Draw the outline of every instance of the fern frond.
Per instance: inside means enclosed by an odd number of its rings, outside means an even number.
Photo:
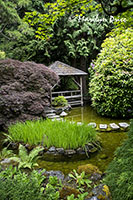
[[[42,147],[38,147],[34,148],[30,153],[29,156],[29,160],[32,162],[38,155],[40,151],[44,150],[44,148]]]
[[[19,148],[19,156],[22,162],[23,161],[28,160],[28,154],[26,148],[22,145],[20,143]]]

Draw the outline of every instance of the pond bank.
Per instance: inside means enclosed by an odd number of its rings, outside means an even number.
[[[59,170],[63,172],[65,174],[67,174],[74,169],[77,169],[79,165],[82,165],[90,163],[97,166],[103,172],[104,172],[108,165],[112,160],[113,158],[113,154],[116,149],[127,137],[127,133],[121,130],[115,130],[117,131],[107,132],[99,132],[100,140],[102,144],[102,149],[99,151],[93,154],[89,159],[85,159],[81,156],[82,157],[77,158],[77,160],[73,160],[73,158],[70,158],[63,161],[59,161],[53,160],[52,161],[40,160],[38,162],[40,166],[45,168],[48,170]],[[98,124],[107,124],[114,123],[119,124],[120,122],[124,122],[129,123],[129,120],[118,119],[114,119],[102,117],[97,114],[92,107],[88,106],[83,106],[85,107],[76,107],[69,111],[68,116],[64,118],[72,121],[77,122],[87,123],[94,122]]]
[[[58,162],[54,156],[52,159],[49,159],[49,154],[46,158],[46,156],[40,160],[38,161],[39,167],[40,168],[44,168],[47,170],[59,170],[63,172],[65,174],[67,174],[74,169],[77,169],[79,165],[82,165],[90,163],[97,166],[103,172],[104,172],[108,165],[112,160],[113,158],[113,154],[116,149],[122,142],[126,137],[127,139],[127,134],[121,130],[116,130],[118,131],[106,132],[99,132],[99,135],[102,146],[101,150],[93,154],[88,158],[85,159],[82,155],[78,157],[74,158],[70,157],[60,161],[58,159]],[[65,119],[69,119],[69,120],[77,122],[83,122],[87,123],[94,122],[98,124],[106,124],[115,123],[117,124],[121,122],[125,122],[129,123],[129,120],[125,120],[113,119],[105,118],[98,116],[94,110],[89,106],[84,106],[86,107],[79,107],[73,108]]]

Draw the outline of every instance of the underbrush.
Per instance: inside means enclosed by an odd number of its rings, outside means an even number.
[[[11,125],[8,129],[9,136],[13,141],[18,142],[22,142],[27,143],[31,145],[38,145],[40,144],[47,147],[53,146],[57,147],[61,147],[65,149],[75,149],[79,147],[83,147],[89,142],[95,142],[97,139],[97,133],[93,127],[91,126],[85,125],[87,124],[78,125],[75,123],[70,123],[70,121],[60,121],[54,120],[56,121],[52,121],[49,119],[45,120],[29,121],[27,121],[24,123],[17,122],[15,125]]]
[[[17,168],[13,168],[11,165],[10,167],[0,172],[0,180],[1,178],[0,185],[0,199],[3,200],[24,200],[41,200],[45,199],[43,193],[43,189],[41,185],[44,180],[45,177],[35,171],[35,170],[30,173],[32,174],[29,175],[21,171],[18,171]]]
[[[104,181],[110,188],[113,200],[132,200],[133,198],[133,118],[131,121],[130,130],[128,134],[128,138],[121,147],[118,148],[115,153],[115,157],[113,161],[110,164],[107,170],[107,174]]]
[[[15,167],[15,168],[11,166],[3,170],[0,166],[0,199],[3,200],[55,200],[84,200],[84,198],[90,193],[86,192],[92,186],[87,182],[91,183],[92,182],[88,180],[90,179],[85,179],[85,175],[80,177],[80,175],[76,173],[80,179],[80,188],[79,185],[79,181],[76,185],[77,178],[73,176],[75,181],[75,187],[77,188],[70,189],[70,187],[66,188],[68,192],[68,193],[65,192],[63,182],[55,176],[48,176],[50,177],[45,176],[45,169],[41,170],[40,172],[35,170],[34,170],[29,173],[19,170]],[[74,197],[76,196],[77,198]]]

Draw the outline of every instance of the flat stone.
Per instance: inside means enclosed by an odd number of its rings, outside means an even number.
[[[51,147],[50,147],[48,151],[51,152],[55,152],[56,150],[57,149],[53,146]]]
[[[75,124],[75,122],[74,121],[70,121],[71,124]]]
[[[63,121],[63,119],[61,118],[56,118],[57,121]]]
[[[74,150],[65,150],[65,154],[67,155],[71,155],[76,154],[76,151]]]
[[[56,151],[60,154],[64,154],[64,148],[56,148]]]
[[[55,116],[55,113],[50,113],[46,114],[46,118],[47,117]]]
[[[47,110],[45,110],[46,115],[47,114],[54,113],[57,111],[49,109]]]
[[[67,115],[67,113],[63,111],[60,115],[62,117],[68,116]]]
[[[60,116],[58,115],[55,115],[47,117],[51,119],[56,118],[60,118]]]
[[[91,122],[87,125],[89,126],[93,126],[91,127],[96,128],[96,123]]]
[[[77,125],[83,125],[83,123],[81,122],[77,122]]]
[[[117,124],[113,123],[111,123],[109,124],[112,129],[116,129],[115,130],[120,128]]]
[[[128,128],[129,126],[129,124],[125,122],[121,122],[120,124],[119,122],[119,126],[122,128]]]
[[[100,124],[99,127],[101,129],[107,129],[107,124]]]

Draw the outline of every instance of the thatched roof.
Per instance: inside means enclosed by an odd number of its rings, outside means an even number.
[[[70,76],[68,75],[73,76],[77,75],[82,76],[87,75],[87,73],[83,71],[68,65],[59,61],[57,61],[55,62],[48,67],[54,71],[54,72],[60,76]]]

